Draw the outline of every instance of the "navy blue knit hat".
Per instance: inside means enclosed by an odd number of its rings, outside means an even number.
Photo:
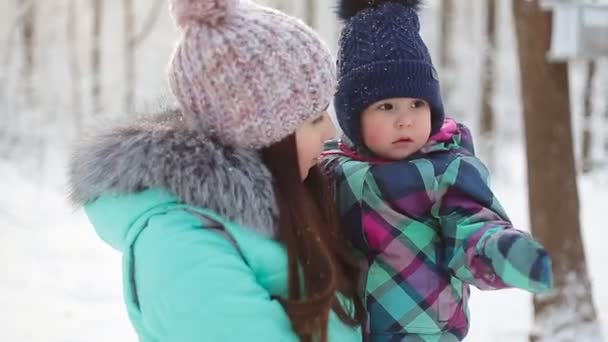
[[[338,56],[338,86],[334,103],[339,124],[346,135],[357,147],[364,146],[361,131],[361,114],[370,105],[383,99],[399,97],[419,98],[429,102],[431,109],[431,135],[439,131],[444,119],[444,113],[437,73],[433,66],[429,52],[419,33],[420,25],[417,12],[421,0],[341,0],[338,13],[345,25],[340,37]]]

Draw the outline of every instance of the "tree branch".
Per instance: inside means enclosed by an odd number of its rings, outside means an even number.
[[[25,16],[26,16],[31,9],[34,4],[34,0],[26,0],[21,3],[17,10],[17,13],[9,27],[10,27],[9,31],[7,35],[5,48],[4,51],[4,55],[2,61],[3,70],[4,72],[0,74],[0,86],[5,87],[7,83],[6,80],[9,66],[11,62],[11,58],[13,50],[10,48],[13,42],[17,30],[21,25]],[[0,91],[1,96],[5,91]]]
[[[139,32],[129,39],[129,44],[135,48],[143,42],[147,38],[158,19],[163,5],[165,2],[165,0],[156,0],[153,6],[145,20],[141,30]]]

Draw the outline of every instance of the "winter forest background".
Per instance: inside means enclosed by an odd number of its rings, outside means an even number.
[[[101,242],[84,216],[67,203],[66,166],[72,145],[94,127],[171,105],[164,70],[177,34],[169,17],[167,0],[1,0],[0,7],[0,191],[0,341],[136,341],[121,300],[120,255]],[[606,57],[596,56],[546,63],[551,32],[550,14],[540,11],[537,0],[427,0],[421,14],[423,35],[438,67],[448,114],[466,123],[474,132],[478,153],[492,171],[494,188],[517,228],[532,231],[549,249],[554,259],[556,290],[552,294],[535,298],[518,290],[472,293],[472,329],[467,341],[479,342],[568,341],[601,341],[608,333],[608,278],[605,215],[608,206],[608,62]],[[334,0],[259,0],[302,18],[317,29],[335,52],[340,27],[333,14]],[[575,38],[606,45],[608,34],[600,28],[608,22],[597,16],[595,32]],[[595,11],[607,10],[596,0]],[[569,41],[565,35],[555,41],[562,44]]]

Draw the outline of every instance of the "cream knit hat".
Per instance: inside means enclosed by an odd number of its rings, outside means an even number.
[[[170,88],[181,108],[188,123],[195,129],[201,129],[229,145],[257,149],[273,144],[292,134],[301,123],[327,107],[333,97],[335,89],[335,66],[329,50],[314,31],[301,21],[278,11],[246,1],[230,0],[170,0],[170,8],[174,19],[181,32],[181,37],[173,53],[168,70]]]

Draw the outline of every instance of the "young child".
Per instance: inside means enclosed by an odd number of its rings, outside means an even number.
[[[481,161],[475,157],[470,132],[463,126],[445,118],[437,75],[426,47],[419,34],[418,1],[343,0],[338,11],[345,23],[338,54],[339,82],[335,100],[337,117],[346,137],[337,148],[326,152],[323,161],[335,177],[337,199],[343,227],[353,246],[365,256],[364,299],[369,313],[368,336],[372,341],[461,341],[466,336],[469,326],[468,298],[471,284],[484,290],[516,287],[538,294],[552,287],[551,261],[544,248],[527,233],[515,229],[488,185],[488,171]]]

